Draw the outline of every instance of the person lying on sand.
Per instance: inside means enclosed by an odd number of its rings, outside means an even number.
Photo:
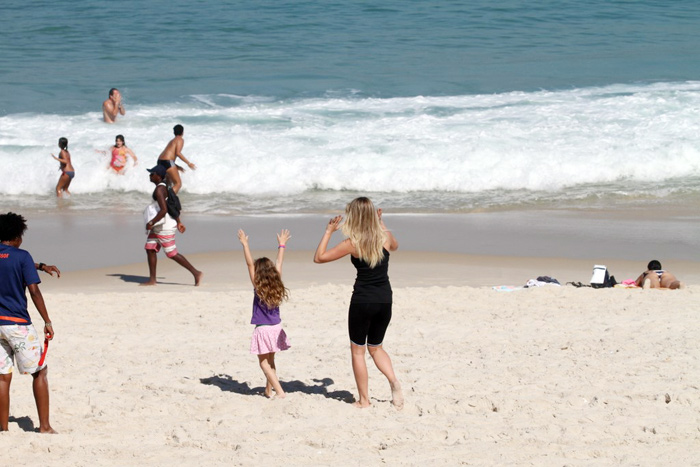
[[[662,269],[661,263],[657,260],[653,260],[648,263],[647,270],[640,275],[635,282],[637,286],[642,287],[645,289],[656,288],[681,289],[685,287],[684,283],[680,281],[671,273]]]

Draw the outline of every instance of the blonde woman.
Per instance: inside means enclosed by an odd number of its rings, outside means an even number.
[[[370,200],[365,197],[358,197],[346,206],[346,218],[341,230],[347,238],[329,250],[328,244],[334,232],[341,228],[342,216],[336,216],[330,220],[314,255],[314,263],[324,263],[334,261],[349,255],[357,273],[348,314],[348,323],[353,371],[360,398],[354,405],[359,408],[365,408],[370,406],[368,391],[368,375],[365,358],[365,351],[367,347],[376,366],[389,381],[392,394],[392,403],[399,411],[403,406],[403,396],[399,382],[395,375],[391,360],[382,345],[386,331],[391,319],[392,309],[392,291],[388,276],[388,267],[390,252],[398,249],[398,242],[383,223],[381,209],[376,210]]]

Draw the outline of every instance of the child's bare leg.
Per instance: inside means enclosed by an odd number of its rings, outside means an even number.
[[[63,188],[64,193],[70,195],[69,188],[70,185],[72,180],[73,179],[68,176],[66,176],[67,178]]]
[[[146,250],[147,255],[147,259],[149,270],[149,278],[148,282],[142,283],[139,285],[144,286],[153,286],[157,284],[156,278],[157,254],[155,250]]]
[[[0,431],[8,431],[9,416],[10,390],[10,385],[12,377],[12,373],[8,374],[4,374],[0,375]]]
[[[270,353],[266,354],[258,355],[260,366],[267,379],[268,383],[276,393],[277,397],[284,398],[286,394],[282,388],[277,377],[276,371],[274,367],[274,353]],[[267,385],[266,387],[266,396],[270,397],[272,395],[267,393]]]
[[[404,401],[400,384],[395,375],[390,357],[380,344],[379,346],[368,346],[369,352],[377,368],[384,374],[388,381],[389,381],[392,393],[392,404],[399,410],[403,408]]]
[[[266,378],[266,384],[264,392],[264,395],[268,398],[272,398],[273,394],[273,389],[272,385],[270,381],[265,374]],[[270,364],[270,368],[275,369],[273,361],[271,364],[269,357],[268,359],[268,364]],[[271,354],[265,354],[269,356]]]
[[[359,395],[359,400],[354,405],[359,408],[365,408],[370,406],[370,403],[368,393],[368,375],[365,358],[365,346],[361,346],[351,343],[352,367]]]
[[[33,390],[40,423],[39,432],[44,433],[57,433],[50,425],[49,420],[49,389],[47,375],[47,369],[45,366],[43,369],[33,374]]]
[[[65,184],[65,178],[68,178],[68,176],[64,174],[63,174],[61,175],[60,175],[55,189],[57,198],[58,197],[62,197],[62,194],[63,188]]]

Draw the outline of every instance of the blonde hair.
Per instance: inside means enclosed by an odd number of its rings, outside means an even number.
[[[255,270],[254,281],[254,287],[257,295],[262,302],[269,308],[274,308],[280,305],[280,303],[288,298],[288,292],[283,283],[281,277],[274,264],[268,257],[263,257],[255,260],[254,265]]]
[[[342,227],[343,234],[348,237],[355,248],[357,256],[362,260],[369,264],[370,268],[377,266],[384,258],[383,246],[387,239],[387,235],[383,230],[376,210],[370,199],[365,197],[358,197],[349,203],[346,208],[346,219]]]

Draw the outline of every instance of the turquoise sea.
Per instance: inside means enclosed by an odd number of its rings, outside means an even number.
[[[363,192],[402,212],[466,212],[495,209],[552,208],[620,208],[678,204],[693,206],[700,204],[700,4],[694,1],[468,1],[325,1],[123,1],[91,0],[63,2],[5,0],[1,5],[0,60],[0,193],[8,204],[39,210],[56,208],[52,190],[59,175],[51,155],[60,136],[68,137],[76,171],[72,198],[62,208],[91,211],[107,206],[128,211],[140,210],[152,188],[143,169],[153,164],[178,123],[185,125],[185,153],[199,168],[184,175],[183,200],[192,211],[215,213],[323,212]],[[122,177],[110,173],[103,153],[120,133],[141,160]],[[100,122],[100,106],[111,86],[121,89],[128,114],[113,126]]]

